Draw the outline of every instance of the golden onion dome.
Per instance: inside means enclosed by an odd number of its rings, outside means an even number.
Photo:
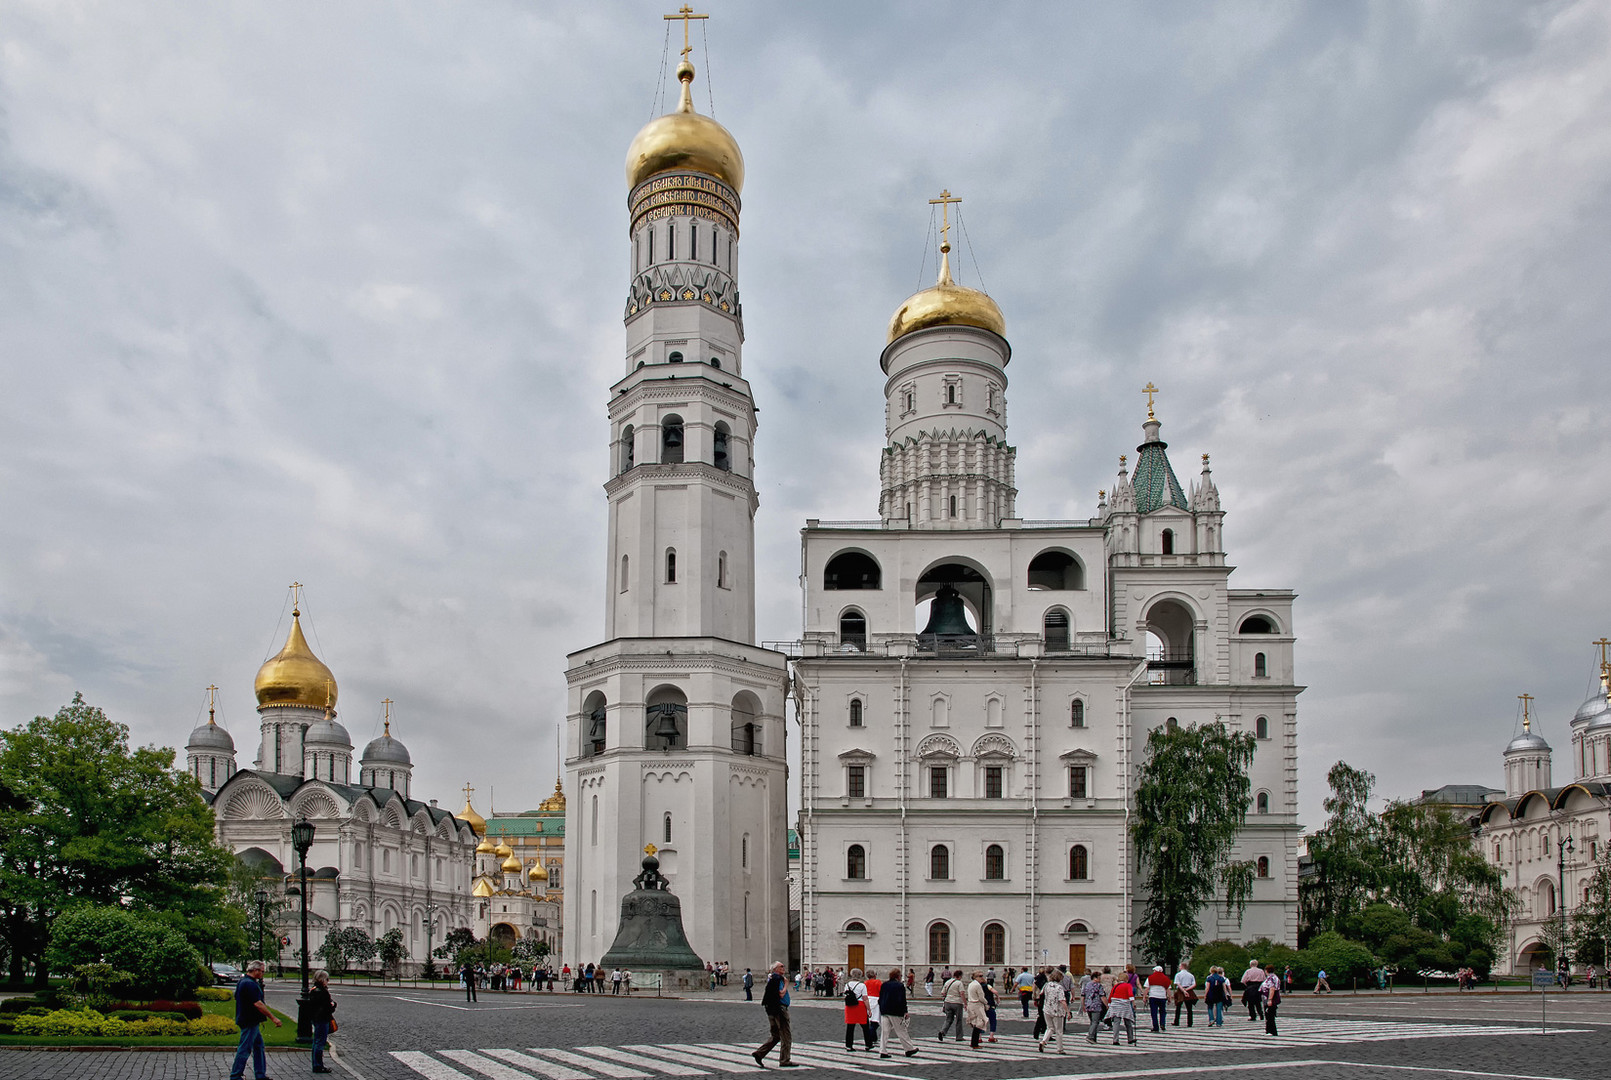
[[[521,860],[511,853],[501,864],[503,871],[510,873],[518,873],[522,867]]]
[[[949,268],[949,244],[943,244],[941,266],[936,285],[910,296],[894,314],[890,322],[887,343],[892,343],[906,334],[933,326],[970,326],[990,331],[1005,338],[1005,321],[999,306],[984,292],[958,285],[953,281]]]
[[[255,693],[260,706],[279,705],[298,705],[322,708],[335,706],[337,698],[337,687],[331,670],[311,652],[301,629],[298,609],[293,608],[293,624],[284,647],[261,666],[255,681]]]
[[[477,813],[467,797],[466,806],[455,816],[460,820],[469,825],[474,833],[479,836],[484,836],[486,829],[486,819]]]
[[[549,879],[549,875],[545,868],[539,863],[532,866],[528,872],[528,880],[535,882],[541,881],[545,882]]]
[[[477,854],[496,854],[496,849],[489,838],[483,837],[475,850]]]
[[[513,855],[513,849],[504,839],[500,839],[494,850],[497,855],[507,858]]]
[[[709,174],[741,192],[744,178],[744,161],[736,140],[721,124],[694,111],[690,88],[695,74],[694,66],[684,58],[676,71],[682,86],[678,110],[653,120],[638,132],[629,147],[626,160],[626,176],[629,189],[658,174],[685,170]]]
[[[546,812],[563,812],[566,808],[566,798],[562,789],[562,782],[560,778],[556,778],[556,785],[553,793],[540,804],[539,809]]]

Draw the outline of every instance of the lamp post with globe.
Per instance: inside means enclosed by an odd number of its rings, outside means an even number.
[[[301,913],[301,993],[297,1002],[297,1042],[302,1043],[312,1043],[311,1024],[307,1017],[310,982],[309,945],[308,935],[307,856],[313,842],[315,831],[313,824],[301,818],[292,827],[292,842],[299,861]]]
[[[269,895],[266,890],[259,888],[254,892],[254,899],[257,905],[259,921],[258,932],[258,944],[257,959],[266,960],[265,944],[266,912]]]

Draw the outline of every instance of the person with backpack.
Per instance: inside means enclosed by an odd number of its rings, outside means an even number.
[[[945,981],[942,990],[942,1006],[945,1023],[937,1037],[940,1042],[944,1041],[954,1022],[956,1026],[956,1034],[955,1041],[961,1042],[963,1037],[964,1019],[964,1009],[966,1001],[966,987],[960,978],[953,976]]]
[[[790,997],[784,973],[785,966],[782,960],[773,962],[761,1002],[768,1019],[770,1031],[769,1038],[752,1055],[758,1066],[763,1068],[766,1055],[776,1046],[781,1045],[779,1067],[799,1067],[791,1060],[792,1038],[790,1015]]]
[[[1212,966],[1205,982],[1205,994],[1204,999],[1208,1015],[1208,1027],[1223,1027],[1226,1006],[1230,1003],[1229,982],[1220,966]]]
[[[1276,1018],[1278,1007],[1282,999],[1282,977],[1271,967],[1260,988],[1260,996],[1264,1011],[1266,1034],[1273,1036],[1278,1035]]]
[[[869,994],[862,980],[863,972],[858,967],[849,971],[843,994],[845,1026],[845,1042],[847,1051],[854,1051],[854,1033],[857,1026],[862,1029],[865,1050],[871,1052],[874,1047],[874,1039],[869,1020],[867,999]]]

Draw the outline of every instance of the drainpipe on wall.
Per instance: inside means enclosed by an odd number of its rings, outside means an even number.
[[[898,757],[899,776],[897,780],[900,802],[900,841],[902,857],[902,870],[900,878],[900,906],[902,930],[898,943],[900,966],[906,969],[910,952],[910,913],[909,900],[910,858],[907,813],[907,752],[909,740],[909,711],[907,707],[907,657],[901,657],[900,662],[899,696],[897,702],[897,735],[900,742]]]

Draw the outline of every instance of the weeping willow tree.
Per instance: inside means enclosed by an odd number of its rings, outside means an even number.
[[[1169,970],[1200,941],[1199,912],[1223,893],[1226,915],[1241,915],[1251,894],[1257,864],[1230,858],[1251,801],[1250,770],[1257,742],[1251,733],[1231,731],[1222,721],[1208,724],[1154,729],[1148,739],[1135,794],[1136,816],[1131,827],[1146,905],[1136,931],[1136,942],[1144,955]]]

